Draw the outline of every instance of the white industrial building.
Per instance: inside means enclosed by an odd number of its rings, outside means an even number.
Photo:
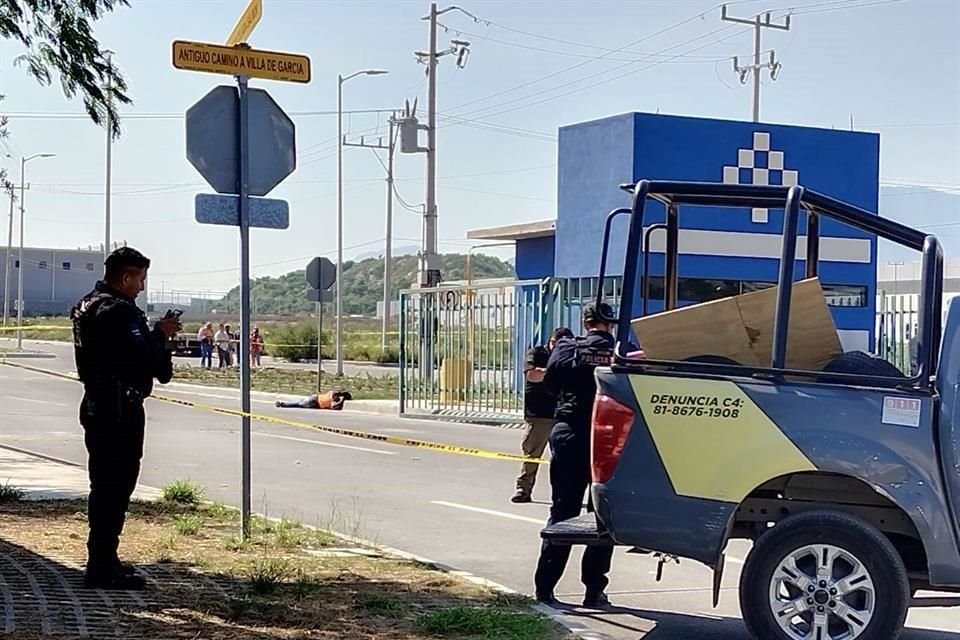
[[[66,315],[78,299],[91,290],[103,272],[103,249],[64,249],[25,247],[23,254],[23,283],[24,315],[30,316],[45,315]],[[11,317],[17,314],[18,284],[20,267],[19,248],[0,246],[0,312],[3,308],[3,300],[7,301],[7,312]]]

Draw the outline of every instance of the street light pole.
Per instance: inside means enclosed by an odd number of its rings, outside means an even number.
[[[355,72],[345,77],[338,73],[337,104],[338,123],[337,132],[337,244],[336,295],[335,299],[336,309],[336,356],[337,362],[336,375],[339,377],[343,376],[343,340],[342,329],[343,321],[342,298],[343,272],[343,183],[342,160],[343,144],[342,121],[342,87],[345,82],[355,77],[363,75],[382,75],[388,73],[386,70],[370,69]]]
[[[8,239],[5,256],[4,285],[3,310],[3,327],[8,326],[9,310],[9,281],[11,264],[10,259],[12,250],[13,234],[14,211],[15,191],[13,185],[9,185],[9,195],[10,199],[8,225]]]
[[[105,180],[105,227],[104,260],[109,256],[111,241],[111,196],[113,123],[111,109],[113,75],[112,74],[112,52],[107,51],[108,75],[108,83],[106,90],[107,109],[105,126],[106,130],[106,157]]]
[[[24,303],[23,292],[23,273],[25,269],[24,256],[24,232],[25,192],[26,188],[25,175],[25,164],[31,160],[38,158],[47,158],[54,157],[55,154],[46,153],[42,153],[26,157],[21,157],[21,170],[20,175],[21,179],[20,190],[20,217],[19,221],[18,286],[17,319],[17,351],[22,351],[22,328]]]

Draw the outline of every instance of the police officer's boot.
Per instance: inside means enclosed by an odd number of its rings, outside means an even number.
[[[583,601],[583,608],[601,609],[611,605],[608,597],[604,591],[600,590],[601,591],[587,591]]]
[[[103,541],[93,539],[88,542],[88,560],[84,577],[84,583],[87,588],[115,590],[143,590],[147,584],[143,576],[137,575],[133,566],[121,562],[116,554],[115,545],[111,553],[109,541],[104,546]]]
[[[121,572],[119,565],[105,566],[88,565],[84,577],[84,587],[95,589],[139,591],[145,589],[146,581],[143,577],[134,573]]]

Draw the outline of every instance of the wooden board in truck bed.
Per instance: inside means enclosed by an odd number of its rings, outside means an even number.
[[[763,290],[680,308],[633,320],[632,327],[647,357],[658,360],[680,360],[703,355],[725,356],[743,365],[766,367],[771,363],[774,322],[778,287],[771,287]],[[834,358],[842,353],[840,340],[818,279],[812,278],[793,283],[786,368],[805,370],[821,370]]]

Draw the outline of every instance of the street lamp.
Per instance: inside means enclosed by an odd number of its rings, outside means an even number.
[[[343,376],[342,322],[343,324],[342,305],[343,227],[343,191],[342,158],[343,141],[342,130],[342,88],[344,83],[352,78],[364,75],[370,76],[388,74],[387,70],[370,69],[355,72],[347,76],[338,75],[338,109],[337,162],[337,257],[336,308],[336,340],[337,376]]]
[[[34,159],[41,158],[52,158],[56,154],[48,153],[40,153],[25,157],[21,157],[20,213],[19,226],[19,253],[17,319],[17,351],[22,351],[22,331],[23,309],[24,305],[23,296],[23,274],[25,265],[24,260],[24,240],[25,184],[25,167],[26,163]]]

